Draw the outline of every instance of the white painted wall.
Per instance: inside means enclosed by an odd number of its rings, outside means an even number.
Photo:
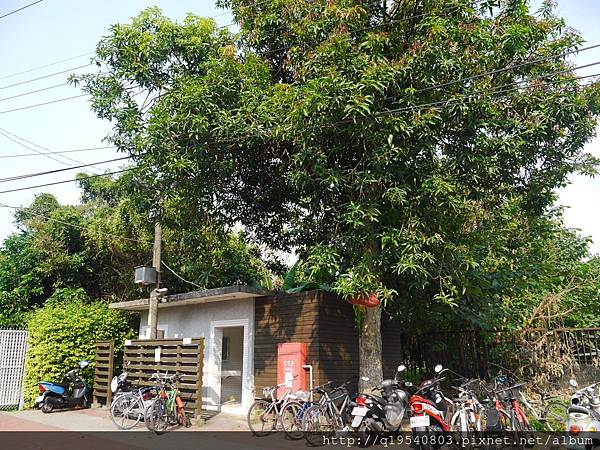
[[[242,384],[243,388],[241,412],[246,411],[253,398],[254,379],[253,375],[254,325],[254,299],[243,299],[199,304],[158,308],[158,329],[165,329],[165,338],[192,338],[203,337],[205,341],[204,368],[203,377],[203,404],[210,409],[218,408],[220,404],[220,368],[222,337],[222,332],[215,334],[215,328],[220,331],[229,326],[244,326],[243,365]],[[139,336],[142,340],[146,337],[147,321],[147,311],[141,313]]]

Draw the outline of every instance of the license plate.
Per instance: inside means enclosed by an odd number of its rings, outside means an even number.
[[[353,420],[351,426],[352,428],[356,428],[359,427],[363,420],[363,416],[357,415],[353,417]]]
[[[40,396],[36,397],[36,398],[34,403],[36,404],[42,402],[43,398],[43,396]]]
[[[410,417],[410,424],[411,428],[423,427],[427,427],[430,426],[430,419],[428,415],[424,415],[422,416],[418,416]]]
[[[358,407],[354,407],[352,413],[353,416],[360,416],[362,417],[366,415],[368,411],[368,408],[364,407],[356,406]]]

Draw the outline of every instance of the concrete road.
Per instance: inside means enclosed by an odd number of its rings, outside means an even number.
[[[241,416],[227,415],[222,413],[209,418],[203,426],[188,428],[176,428],[163,435],[158,436],[146,429],[143,423],[128,431],[117,430],[110,418],[106,409],[60,410],[46,415],[38,410],[7,412],[0,412],[0,449],[39,450],[139,450],[143,449],[154,450],[192,450],[211,449],[252,450],[307,449],[305,441],[289,441],[280,433],[260,438],[254,437],[248,432],[245,418]]]

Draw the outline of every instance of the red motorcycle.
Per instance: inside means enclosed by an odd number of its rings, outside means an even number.
[[[440,383],[446,378],[441,376],[449,369],[443,369],[441,365],[437,365],[434,369],[436,375],[431,379],[423,381],[409,400],[410,425],[413,433],[414,442],[418,449],[423,450],[435,449],[439,448],[446,443],[446,439],[451,431],[451,427],[449,421],[452,416],[453,404],[452,400],[446,397],[441,390]]]

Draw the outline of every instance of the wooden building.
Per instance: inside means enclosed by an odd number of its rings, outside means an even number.
[[[333,294],[317,291],[312,291],[293,294],[264,292],[247,286],[234,286],[167,296],[159,304],[158,322],[159,338],[205,338],[203,385],[203,405],[210,409],[223,409],[232,412],[245,413],[256,395],[261,395],[263,387],[277,385],[278,359],[278,343],[305,343],[307,347],[306,364],[312,366],[312,381],[315,386],[331,380],[341,382],[358,375],[358,337],[353,307]],[[383,326],[384,375],[391,376],[400,359],[399,332],[387,321]],[[140,339],[148,336],[147,319],[148,299],[111,304],[113,308],[140,311]],[[306,370],[307,384],[310,373]]]

